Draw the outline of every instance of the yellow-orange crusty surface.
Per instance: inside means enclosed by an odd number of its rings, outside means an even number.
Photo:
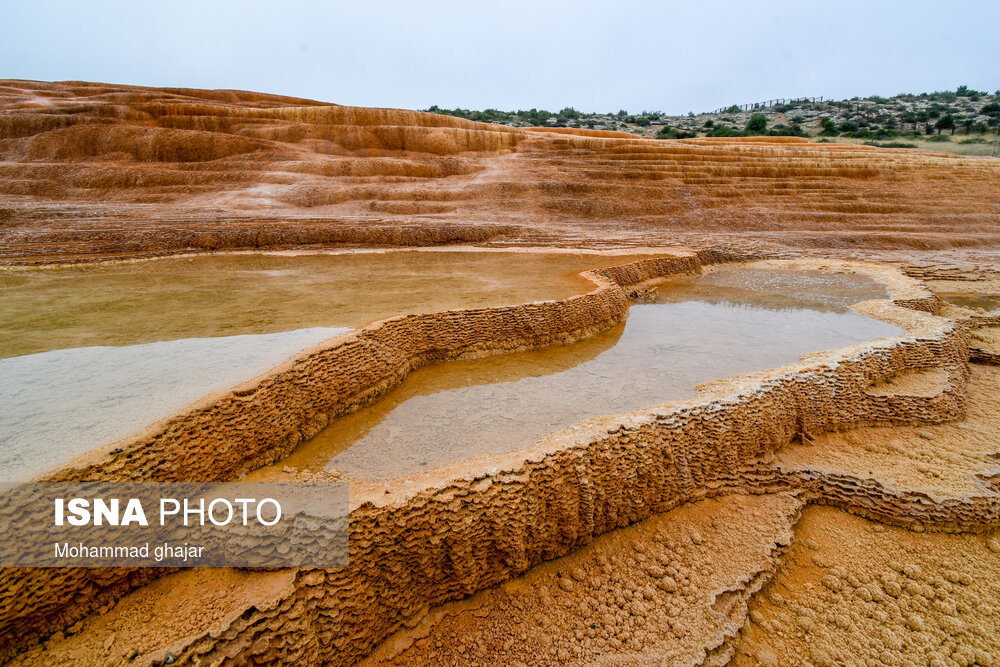
[[[308,350],[248,382],[203,398],[181,412],[46,475],[47,480],[226,480],[271,475],[280,481],[340,481],[338,472],[315,473],[274,465],[335,420],[375,401],[421,365],[576,342],[620,324],[650,282],[740,260],[766,268],[862,273],[885,286],[888,297],[853,305],[856,312],[899,327],[900,335],[807,355],[791,365],[703,383],[691,397],[625,414],[597,416],[510,452],[458,461],[403,478],[351,481],[351,565],[338,569],[235,570],[217,569],[0,568],[0,664],[498,664],[999,664],[1000,584],[999,314],[981,309],[1000,295],[1000,160],[817,142],[791,137],[659,141],[623,133],[563,128],[514,128],[413,111],[357,108],[255,93],[0,80],[0,269],[20,280],[40,271],[19,266],[231,249],[312,246],[469,244],[551,250],[555,246],[620,253],[623,260],[580,274],[581,293],[544,301],[403,314],[369,323]]]
[[[146,88],[78,82],[54,83],[0,80],[0,263],[35,263],[180,251],[332,243],[404,245],[465,241],[545,244],[674,243],[807,248],[938,249],[995,246],[1000,238],[1000,160],[810,142],[793,137],[660,141],[611,132],[511,128],[422,112],[349,107],[249,92]]]

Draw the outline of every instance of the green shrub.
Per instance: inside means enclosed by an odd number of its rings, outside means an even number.
[[[988,95],[988,92],[984,91],[980,91],[973,89],[969,89],[967,85],[962,85],[957,88],[956,92],[956,96],[961,97],[968,97],[974,99],[984,95]]]
[[[926,141],[933,142],[951,142],[951,135],[937,134],[935,135],[931,135],[926,138]]]
[[[761,114],[753,114],[747,123],[744,132],[745,136],[750,136],[761,135],[765,133],[767,129],[767,118]]]
[[[716,124],[706,136],[711,137],[733,137],[738,136],[741,134],[734,129],[724,124]]]
[[[801,126],[794,123],[790,125],[778,124],[773,127],[765,133],[769,136],[806,136],[806,134]]]
[[[989,116],[1000,117],[1000,103],[993,102],[983,106],[979,113]]]
[[[819,135],[825,137],[836,136],[838,133],[836,124],[830,117],[824,117],[820,119],[822,129]]]
[[[883,142],[881,143],[873,141],[867,141],[863,144],[883,148],[919,148],[916,144],[901,142]]]
[[[685,131],[666,125],[655,134],[655,139],[685,139],[697,137],[697,133],[693,132]]]

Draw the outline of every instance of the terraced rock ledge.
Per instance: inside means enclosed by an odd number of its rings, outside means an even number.
[[[970,375],[969,348],[973,325],[1000,324],[997,319],[936,317],[941,302],[918,282],[886,266],[849,262],[799,260],[766,265],[864,272],[887,286],[891,299],[858,303],[857,311],[903,328],[904,335],[806,356],[796,365],[704,384],[693,398],[619,416],[595,418],[512,453],[466,461],[405,479],[351,486],[351,565],[345,569],[219,574],[219,578],[254,580],[227,588],[242,591],[221,617],[187,623],[150,611],[141,653],[100,629],[125,619],[144,600],[197,586],[204,592],[217,586],[205,571],[173,573],[130,570],[4,570],[0,575],[0,639],[6,659],[26,664],[45,662],[60,651],[93,650],[111,664],[125,660],[182,664],[306,662],[353,665],[399,628],[416,626],[431,607],[472,595],[589,544],[597,536],[692,502],[720,495],[782,492],[800,502],[828,503],[873,518],[928,529],[982,531],[997,525],[1000,508],[995,491],[939,504],[917,494],[893,493],[861,480],[822,471],[801,472],[774,465],[774,453],[794,441],[859,427],[944,423],[964,416]],[[616,324],[628,315],[627,293],[656,278],[700,270],[707,264],[752,259],[714,251],[683,252],[586,273],[596,289],[567,300],[389,318],[310,350],[252,382],[206,399],[193,409],[152,427],[138,439],[114,445],[46,478],[52,480],[231,480],[281,458],[336,417],[374,401],[416,367],[433,362],[574,341]],[[908,391],[907,373],[933,374],[934,391]],[[58,635],[93,611],[105,611],[104,621],[79,625],[71,638]],[[726,646],[739,628],[734,623],[720,637]],[[160,574],[167,578],[135,591]]]

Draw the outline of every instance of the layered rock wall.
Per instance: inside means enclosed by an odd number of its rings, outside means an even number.
[[[663,140],[578,128],[515,128],[414,111],[349,107],[249,92],[164,89],[67,82],[0,81],[0,264],[45,264],[219,248],[233,249],[343,243],[424,244],[459,233],[455,229],[502,225],[510,231],[501,242],[522,245],[638,245],[652,242],[779,252],[810,249],[852,257],[873,249],[994,248],[999,240],[995,211],[1000,202],[1000,162],[911,150],[888,150],[870,146],[816,143],[793,137]]]

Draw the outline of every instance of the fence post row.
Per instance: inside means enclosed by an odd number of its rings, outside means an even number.
[[[732,105],[737,107],[740,111],[749,111],[761,108],[770,108],[776,105],[781,105],[790,104],[796,102],[805,102],[814,105],[818,103],[821,104],[825,101],[823,96],[817,97],[789,98],[777,98],[761,102]],[[709,113],[718,114],[724,112],[731,107],[720,107]]]

